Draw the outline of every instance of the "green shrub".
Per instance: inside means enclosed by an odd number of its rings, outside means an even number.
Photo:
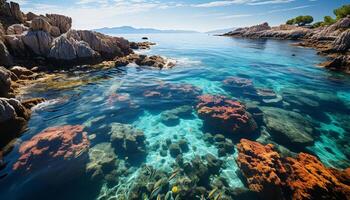
[[[350,15],[350,5],[345,5],[339,8],[334,10],[334,14],[336,15],[337,19],[337,20],[343,18],[344,18],[348,15]]]
[[[324,19],[323,25],[331,25],[335,23],[337,21],[330,16],[325,16]]]
[[[309,24],[313,22],[313,17],[308,15],[306,16],[299,16],[293,19],[288,20],[288,21],[285,23],[289,25],[298,24],[300,26],[305,26],[303,25]]]
[[[324,25],[324,22],[320,21],[322,22],[317,22],[312,25],[312,28],[316,28],[320,27]]]

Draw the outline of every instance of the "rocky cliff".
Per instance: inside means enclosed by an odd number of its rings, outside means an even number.
[[[323,64],[328,69],[342,71],[350,73],[350,15],[344,18],[331,25],[317,28],[312,28],[289,25],[282,25],[275,27],[271,27],[266,23],[250,27],[236,29],[223,35],[226,36],[252,38],[267,38],[280,39],[301,40],[301,42],[297,45],[316,48],[320,53],[329,57],[330,61]]]
[[[34,64],[75,64],[96,63],[108,59],[113,59],[116,57],[125,56],[132,53],[129,42],[122,38],[109,36],[96,32],[84,30],[75,30],[71,29],[72,25],[72,19],[66,16],[55,14],[37,15],[30,12],[26,14],[21,11],[19,4],[12,2],[9,3],[4,0],[0,0],[0,5],[1,9],[0,14],[0,65],[8,66],[25,63]]]

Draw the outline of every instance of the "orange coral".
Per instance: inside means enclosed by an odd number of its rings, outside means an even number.
[[[280,199],[282,195],[282,182],[278,174],[285,174],[286,171],[280,159],[280,155],[275,151],[273,149],[273,145],[269,144],[269,145],[264,146],[259,143],[250,141],[243,138],[237,146],[239,152],[237,160],[238,165],[247,181],[250,190],[257,192],[263,195],[264,198],[269,199]]]
[[[251,190],[260,194],[263,199],[291,199],[295,200],[314,199],[350,199],[350,169],[342,171],[325,167],[316,157],[305,153],[301,153],[295,158],[288,157],[283,159],[273,148],[271,144],[265,146],[257,142],[242,139],[237,146],[239,152],[237,162],[248,185]]]

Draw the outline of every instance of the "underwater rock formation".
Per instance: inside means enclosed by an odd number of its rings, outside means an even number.
[[[166,125],[169,126],[175,126],[179,124],[180,120],[180,118],[184,119],[192,116],[192,106],[190,106],[184,105],[186,106],[181,106],[177,108],[163,112],[161,115],[161,122]]]
[[[194,85],[188,84],[181,84],[165,83],[161,83],[157,85],[149,86],[145,87],[143,91],[145,91],[141,95],[145,97],[147,103],[144,105],[153,109],[157,108],[156,105],[160,102],[162,102],[162,105],[166,105],[170,109],[185,105],[191,105],[195,104],[197,96],[202,95],[202,90]]]
[[[234,93],[245,94],[249,95],[250,94],[254,95],[256,91],[255,90],[252,80],[244,78],[236,77],[228,77],[230,78],[226,78],[223,82],[224,87],[233,92]]]
[[[279,108],[265,107],[261,107],[264,114],[264,118],[266,125],[267,129],[272,136],[276,142],[286,145],[293,148],[304,147],[313,144],[314,140],[312,136],[314,130],[314,126],[311,121],[311,120],[307,118],[296,112],[291,111],[287,111]]]
[[[0,138],[0,149],[5,146],[12,140],[16,138],[20,134],[25,131],[27,127],[27,123],[31,115],[31,111],[21,104],[21,102],[15,99],[12,99],[0,98],[0,127],[1,131]]]
[[[345,199],[349,199],[350,195],[350,187],[349,182],[347,179],[349,170],[342,171],[325,167],[317,158],[309,154],[301,153],[295,158],[288,157],[283,159],[275,149],[273,145],[269,144],[265,146],[259,143],[243,139],[237,146],[239,153],[236,161],[242,173],[246,180],[250,190],[259,194],[262,199]]]
[[[215,133],[224,133],[230,137],[246,137],[254,133],[257,129],[257,125],[250,113],[247,112],[245,106],[239,102],[233,100],[223,96],[202,95],[198,97],[199,101],[196,108],[199,116],[204,122],[204,129],[210,132]]]
[[[117,156],[115,153],[113,148],[112,148],[110,143],[100,143],[89,149],[89,162],[86,166],[86,170],[89,175],[90,175],[92,180],[105,180],[110,183],[116,183],[118,180],[117,172],[118,164]]]
[[[83,131],[84,127],[79,125],[74,126],[66,125],[67,126],[52,127],[48,128],[34,136],[29,141],[22,143],[19,149],[20,157],[17,162],[13,166],[13,170],[23,173],[29,173],[38,170],[42,170],[50,166],[51,170],[46,171],[52,175],[57,175],[56,172],[74,175],[75,170],[79,171],[85,169],[85,165],[88,160],[88,155],[89,141],[86,132]]]
[[[145,136],[143,132],[135,129],[130,125],[117,123],[112,123],[111,126],[111,135],[110,140],[112,144],[112,147],[114,147],[117,155],[122,157],[123,158],[127,158],[131,162],[135,161],[139,162],[140,161],[145,157],[147,153],[146,148]]]
[[[235,147],[231,139],[227,138],[223,135],[219,134],[217,134],[214,136],[209,133],[205,133],[207,134],[204,134],[204,140],[209,143],[212,144],[214,144],[218,149],[218,156],[221,157],[228,155],[230,155],[234,153],[234,149]]]

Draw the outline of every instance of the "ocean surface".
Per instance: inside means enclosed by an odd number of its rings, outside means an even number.
[[[12,151],[5,157],[6,167],[0,171],[0,199],[43,199],[48,196],[54,199],[126,199],[134,183],[139,180],[140,171],[147,166],[170,173],[175,170],[173,165],[178,161],[167,152],[161,155],[162,145],[170,140],[174,143],[180,140],[186,141],[189,148],[182,153],[183,161],[190,161],[197,156],[213,155],[218,157],[218,147],[204,139],[203,122],[196,113],[196,98],[171,92],[171,98],[145,98],[145,91],[154,90],[157,86],[180,85],[188,84],[199,88],[201,94],[223,95],[240,101],[250,107],[258,108],[278,116],[287,127],[290,122],[302,132],[307,121],[312,129],[310,133],[315,142],[306,147],[295,147],[288,141],[271,138],[264,122],[258,123],[260,131],[255,139],[264,143],[272,142],[290,154],[306,151],[317,156],[327,166],[342,169],[350,166],[350,76],[329,71],[316,65],[326,60],[311,49],[292,46],[290,41],[237,39],[200,34],[155,34],[153,35],[122,35],[131,41],[140,41],[143,36],[149,37],[150,41],[158,43],[149,50],[141,50],[136,52],[149,55],[161,55],[177,62],[176,68],[166,70],[160,70],[132,65],[125,67],[102,70],[74,72],[70,80],[84,80],[81,85],[77,85],[71,88],[44,88],[37,87],[29,88],[26,97],[43,97],[50,100],[35,107],[29,126],[29,130],[22,135]],[[13,173],[12,166],[19,157],[18,148],[21,143],[31,139],[35,135],[49,127],[64,125],[84,125],[91,142],[90,148],[100,145],[109,145],[110,141],[109,136],[119,122],[144,132],[147,154],[133,162],[121,159],[120,165],[124,164],[124,172],[109,178],[109,185],[103,180],[96,184],[71,182],[71,177],[48,177],[36,180],[40,174],[45,177],[49,168],[45,166],[35,172],[19,176]],[[230,77],[238,77],[251,80],[255,88],[263,88],[275,94],[275,100],[261,102],[247,95],[231,91],[224,87],[223,81]],[[219,176],[225,178],[231,188],[246,188],[240,178],[235,160],[237,156],[237,149],[230,154],[220,158],[225,162],[225,168],[220,170]],[[191,106],[191,117],[181,117],[173,124],[164,123],[164,113],[182,106]],[[291,112],[299,117],[286,118],[287,113]],[[55,184],[56,179],[67,181]],[[69,167],[63,169],[70,171]],[[292,123],[287,119],[293,119]],[[233,140],[235,144],[239,141]]]

